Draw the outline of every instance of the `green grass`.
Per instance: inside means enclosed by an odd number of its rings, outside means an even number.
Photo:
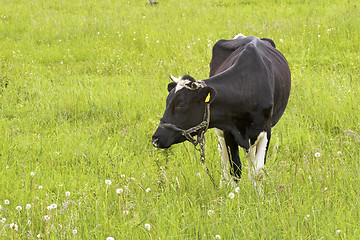
[[[145,0],[127,1],[45,1],[1,0],[0,8],[0,239],[37,239],[39,234],[42,239],[105,239],[110,236],[119,239],[215,239],[217,234],[223,239],[360,239],[360,234],[360,78],[360,3],[350,0],[318,1],[244,1],[217,0],[183,1],[161,1],[155,6],[148,5]],[[234,188],[214,188],[199,159],[199,155],[189,143],[177,145],[166,151],[155,150],[151,144],[151,137],[164,110],[169,72],[175,76],[190,74],[199,80],[208,76],[212,45],[219,39],[232,37],[239,33],[272,38],[288,60],[292,74],[292,90],[287,110],[273,131],[267,162],[268,175],[263,181],[263,196],[259,196],[253,187],[246,168],[237,193]],[[207,164],[217,183],[220,179],[220,161],[215,133],[211,129],[207,134]],[[53,202],[57,205],[57,209],[47,209]],[[11,223],[17,224],[18,230],[10,229]],[[234,200],[228,197],[230,192],[236,193]],[[150,224],[150,230],[145,229],[145,224]],[[120,188],[124,191],[119,194],[115,191]],[[111,179],[111,186],[104,182]]]

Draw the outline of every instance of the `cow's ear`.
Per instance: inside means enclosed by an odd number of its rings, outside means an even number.
[[[168,85],[168,89],[169,93],[175,86],[176,88],[177,83],[173,82],[170,82]]]
[[[199,95],[201,98],[201,100],[208,104],[212,103],[212,102],[215,98],[216,94],[216,90],[214,88],[207,86],[203,88],[202,88]]]

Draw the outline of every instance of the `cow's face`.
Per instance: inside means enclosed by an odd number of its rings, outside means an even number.
[[[197,82],[191,77],[186,75],[181,79],[177,79],[171,76],[171,78],[175,81],[168,84],[168,88],[169,94],[166,101],[166,108],[158,128],[152,138],[152,142],[155,147],[162,148],[169,148],[171,145],[185,141],[186,139],[178,129],[186,130],[196,126],[203,121],[206,104],[210,104],[213,100],[216,94],[215,90],[209,86],[205,86],[199,82]],[[161,124],[170,124],[176,128],[165,127]],[[197,135],[196,131],[191,135]]]

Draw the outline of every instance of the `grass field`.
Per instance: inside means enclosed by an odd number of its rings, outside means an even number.
[[[358,1],[348,0],[321,1],[317,0],[262,0],[258,1],[240,0],[159,1],[158,5],[149,5],[146,0],[124,1],[98,1],[64,0],[50,1],[0,0],[0,239],[130,239],[360,239],[360,27],[360,5]],[[151,137],[165,108],[169,72],[175,76],[189,74],[199,80],[208,77],[212,46],[219,39],[229,39],[239,33],[272,38],[288,60],[292,74],[292,90],[287,110],[273,131],[267,162],[268,175],[263,181],[263,196],[259,195],[252,186],[245,164],[243,178],[237,187],[214,188],[199,159],[199,155],[189,143],[177,145],[166,151],[155,149],[151,144]],[[207,164],[216,182],[220,182],[221,170],[216,137],[212,129],[207,134]]]

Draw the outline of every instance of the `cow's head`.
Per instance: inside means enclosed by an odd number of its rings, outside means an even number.
[[[186,130],[198,125],[203,121],[206,105],[211,103],[215,97],[216,91],[202,82],[198,82],[190,76],[186,75],[181,78],[176,78],[170,75],[170,78],[174,81],[168,84],[168,88],[169,94],[166,101],[166,108],[164,114],[156,131],[152,138],[152,142],[155,147],[162,148],[169,148],[172,144],[180,143],[186,140],[186,138],[179,129]],[[190,135],[195,136],[199,131],[195,131]],[[167,126],[174,126],[172,127],[165,127]]]

